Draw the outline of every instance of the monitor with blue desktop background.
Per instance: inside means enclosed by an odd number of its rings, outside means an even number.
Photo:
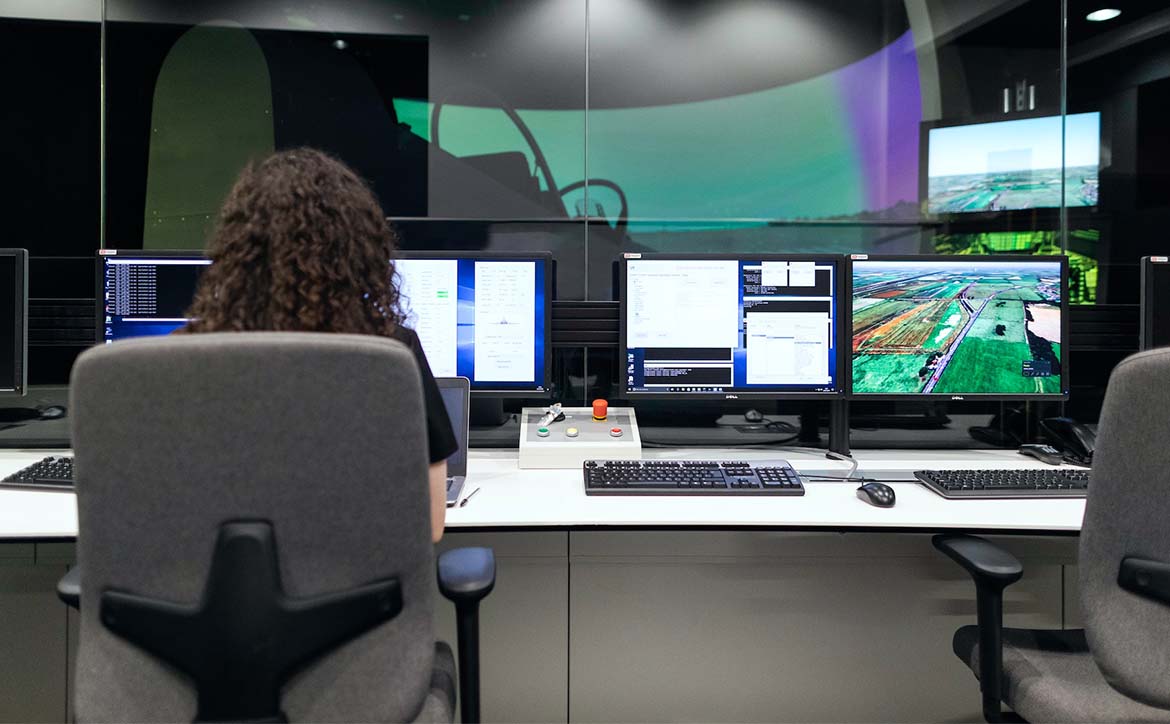
[[[467,377],[474,392],[485,393],[545,395],[549,390],[551,371],[551,346],[552,254],[545,252],[410,252],[402,252],[395,262],[400,294],[400,306],[406,318],[406,325],[417,332],[435,377]]]
[[[739,399],[743,398],[830,397],[841,393],[840,325],[843,257],[826,255],[747,254],[739,255],[650,253],[625,255],[620,274],[622,376],[624,396],[635,398]]]
[[[550,346],[552,254],[541,252],[520,254],[480,252],[474,254],[405,252],[396,260],[401,306],[407,325],[417,331],[435,377],[468,377],[473,391],[543,395],[548,389],[551,363]],[[127,338],[168,334],[187,323],[186,315],[201,273],[212,262],[198,252],[159,252],[102,250],[98,257],[98,287],[105,298],[98,309],[99,340],[108,343]]]
[[[1068,207],[1092,207],[1098,205],[1101,123],[1099,111],[1062,116],[1056,115],[958,125],[928,124],[925,129],[925,176],[923,180],[928,212],[932,214],[987,212],[1060,207],[1062,194]]]
[[[855,255],[851,262],[852,345],[851,356],[851,391],[854,399],[883,397],[922,398],[941,395],[951,399],[984,398],[1011,399],[1043,398],[1066,399],[1068,392],[1067,356],[1068,324],[1068,262],[1066,257],[986,256],[937,256],[887,257]]]
[[[169,334],[188,322],[186,315],[194,295],[200,275],[211,262],[199,252],[131,251],[105,249],[99,252],[97,266],[97,290],[103,302],[97,306],[98,343],[111,343],[120,339]]]

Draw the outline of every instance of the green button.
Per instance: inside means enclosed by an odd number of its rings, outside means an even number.
[[[546,437],[551,433],[547,427],[541,427],[537,429],[538,436]]]

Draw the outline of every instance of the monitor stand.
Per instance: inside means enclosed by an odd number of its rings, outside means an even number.
[[[505,413],[503,399],[481,398],[476,397],[473,392],[469,408],[469,422],[471,427],[497,427],[503,425],[509,421],[509,415]]]

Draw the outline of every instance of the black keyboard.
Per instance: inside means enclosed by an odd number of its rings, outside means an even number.
[[[49,456],[0,480],[0,487],[17,488],[28,488],[62,490],[72,490],[74,486],[73,475],[73,457]]]
[[[915,476],[930,489],[946,498],[1082,498],[1086,496],[1090,470],[1057,468],[1009,470],[1002,469],[986,470],[937,470],[915,471]]]
[[[587,495],[737,495],[760,496],[780,495],[799,496],[805,492],[797,473],[786,461],[773,459],[748,462],[738,461],[621,461],[589,460],[583,464],[585,491]]]

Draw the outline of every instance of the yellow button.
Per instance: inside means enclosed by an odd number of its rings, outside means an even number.
[[[579,431],[576,427],[571,427],[566,429],[565,433],[567,437],[574,438],[579,435]]]

